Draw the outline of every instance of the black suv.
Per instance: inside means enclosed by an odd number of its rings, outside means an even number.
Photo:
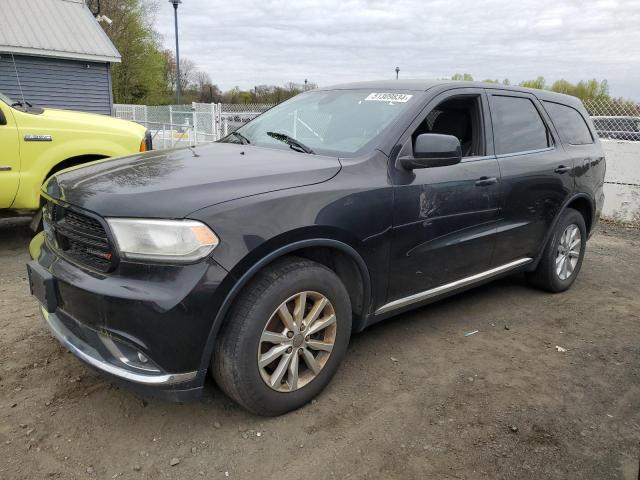
[[[44,188],[44,230],[29,246],[34,260],[28,266],[32,292],[41,303],[45,320],[61,343],[90,365],[143,391],[181,401],[200,395],[209,369],[220,387],[241,405],[258,414],[277,415],[305,404],[327,385],[345,355],[351,334],[383,319],[505,275],[524,271],[532,284],[552,292],[566,291],[578,276],[588,239],[602,209],[605,160],[591,120],[577,98],[543,91],[469,82],[392,81],[350,84],[307,92],[275,107],[215,144],[101,161],[57,174]]]

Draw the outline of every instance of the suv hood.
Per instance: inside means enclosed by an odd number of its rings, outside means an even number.
[[[205,146],[184,149],[145,153],[122,158],[103,160],[64,171],[51,178],[44,187],[46,194],[52,198],[89,210],[105,217],[182,218],[195,211],[218,203],[267,192],[324,182],[337,174],[342,166],[337,158],[303,154],[293,151],[223,143],[214,143]]]

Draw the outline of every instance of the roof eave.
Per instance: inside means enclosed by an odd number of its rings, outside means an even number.
[[[13,46],[8,46],[0,45],[0,54],[7,53],[11,53],[19,55],[23,55],[43,57],[58,58],[82,61],[87,61],[103,63],[121,63],[121,56],[102,56],[70,52],[37,49],[33,48]]]

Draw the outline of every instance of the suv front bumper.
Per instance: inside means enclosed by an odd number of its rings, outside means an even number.
[[[41,306],[41,313],[52,333],[68,350],[81,360],[95,368],[120,379],[142,385],[157,386],[173,385],[190,381],[196,378],[197,371],[182,373],[151,372],[147,373],[137,372],[127,368],[127,358],[114,354],[108,357],[93,347],[99,341],[97,332],[85,333],[89,335],[93,334],[96,338],[95,342],[90,343],[81,339],[68,329],[56,314],[47,312],[45,308]],[[116,364],[121,362],[122,366]]]
[[[28,266],[32,294],[39,300],[44,319],[53,334],[63,346],[85,363],[144,395],[164,398],[174,401],[185,401],[198,398],[202,391],[209,361],[204,358],[213,323],[225,288],[217,288],[229,276],[225,270],[210,259],[193,265],[171,266],[132,264],[121,264],[116,271],[106,275],[84,269],[59,256],[43,240],[43,234],[38,234],[29,246],[33,260]]]

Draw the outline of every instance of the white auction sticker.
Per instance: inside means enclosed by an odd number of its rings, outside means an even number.
[[[413,95],[406,94],[400,93],[371,93],[365,99],[365,101],[378,101],[389,102],[406,103],[411,99]]]

